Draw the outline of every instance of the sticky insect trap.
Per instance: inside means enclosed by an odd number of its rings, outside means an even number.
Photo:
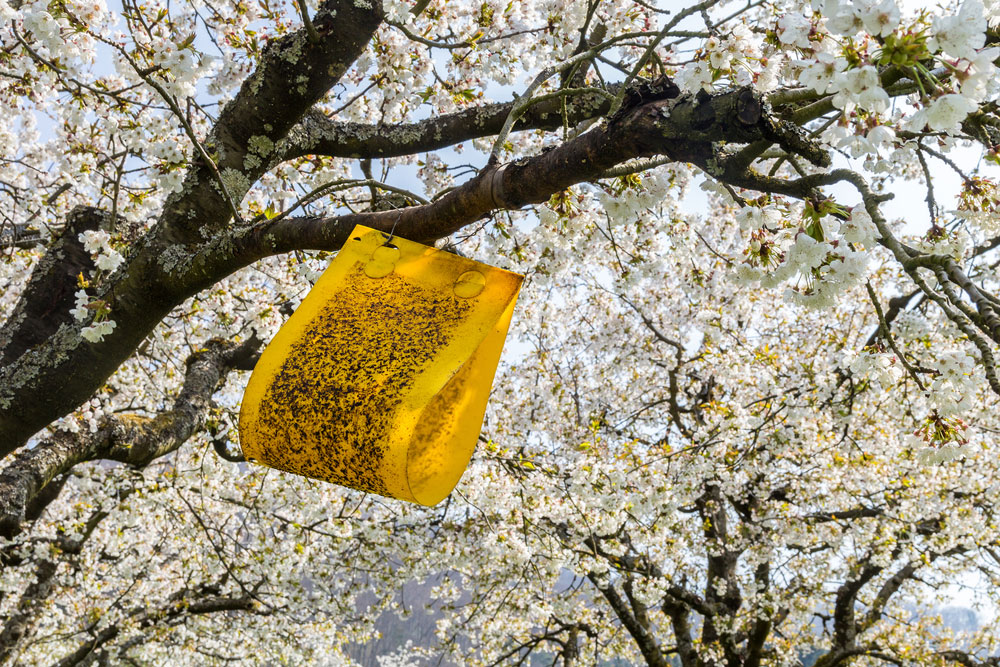
[[[303,302],[266,347],[246,387],[240,414],[239,433],[244,456],[250,461],[368,492],[432,506],[447,496],[462,476],[477,442],[489,394],[523,276],[358,225]]]

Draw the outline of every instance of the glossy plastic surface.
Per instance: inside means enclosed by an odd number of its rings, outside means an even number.
[[[396,237],[388,243],[383,233],[359,225],[311,291],[263,352],[247,385],[241,408],[239,430],[244,455],[250,461],[369,492],[433,506],[452,492],[474,451],[522,276]]]

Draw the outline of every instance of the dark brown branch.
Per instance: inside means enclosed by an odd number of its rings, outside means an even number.
[[[823,655],[814,663],[814,667],[836,667],[842,664],[850,664],[853,657],[865,656],[875,658],[884,662],[902,667],[907,663],[900,659],[892,655],[871,646],[866,646],[847,649],[835,649],[828,653]]]
[[[874,625],[881,618],[885,607],[893,595],[897,592],[904,582],[911,578],[920,566],[919,562],[909,562],[897,571],[885,582],[876,595],[865,618],[859,624],[859,630],[864,630]],[[930,560],[937,558],[935,553]]]
[[[217,340],[210,341],[205,348],[189,357],[184,384],[172,408],[151,419],[134,415],[105,416],[95,433],[79,433],[61,432],[33,448],[21,451],[0,474],[0,535],[11,537],[20,531],[22,522],[30,517],[29,510],[54,479],[81,462],[99,459],[108,459],[139,467],[178,448],[202,425],[211,403],[211,396],[221,385],[230,370],[255,353],[260,341],[253,339],[241,345]]]
[[[634,639],[647,664],[651,667],[668,667],[668,663],[654,635],[647,630],[639,621],[632,612],[626,602],[611,583],[604,585],[599,582],[599,578],[591,573],[588,578],[603,595],[622,624]]]
[[[881,617],[887,604],[905,582],[912,579],[919,568],[924,565],[929,565],[942,556],[952,556],[958,554],[966,553],[968,549],[961,546],[956,546],[944,552],[932,552],[926,555],[926,560],[918,560],[909,562],[898,570],[887,580],[882,585],[871,604],[869,612],[859,625],[859,630],[864,630],[873,626]],[[937,520],[923,521],[924,527],[918,527],[918,532],[922,534],[938,533],[940,524]]]
[[[694,646],[689,608],[684,604],[674,601],[669,595],[662,604],[662,609],[670,618],[679,657],[681,661],[681,667],[696,667],[698,663],[697,651]]]
[[[744,662],[744,667],[760,667],[763,661],[765,644],[772,631],[772,621],[768,614],[762,610],[754,622],[747,641],[746,658]],[[764,562],[756,567],[755,578],[758,592],[769,590],[770,584],[770,563]]]
[[[231,451],[228,447],[227,442],[217,438],[212,440],[213,449],[220,458],[230,462],[245,462],[246,460],[242,453],[235,451]]]
[[[474,178],[430,204],[380,212],[368,212],[329,218],[287,218],[274,223],[266,222],[223,239],[198,260],[206,267],[233,266],[226,273],[259,258],[297,248],[337,250],[357,223],[386,231],[395,227],[395,233],[414,240],[429,241],[443,238],[497,210],[547,201],[552,195],[578,183],[597,180],[605,170],[629,159],[664,154],[678,161],[709,162],[715,154],[715,141],[745,142],[762,135],[770,121],[764,117],[759,97],[745,88],[714,96],[690,95],[652,101],[621,112],[616,122],[608,123],[544,153],[505,165],[489,165]]]
[[[169,198],[154,228],[136,244],[133,254],[97,296],[108,304],[117,329],[96,344],[82,340],[79,333],[85,323],[41,324],[49,336],[15,362],[0,368],[0,457],[22,446],[32,434],[82,403],[106,380],[175,305],[226,274],[200,275],[186,263],[195,250],[207,238],[225,228],[232,215],[230,207],[208,165],[195,163],[185,178],[183,189]],[[274,145],[333,86],[364,49],[382,20],[381,4],[348,0],[326,0],[314,17],[314,27],[322,39],[311,43],[304,28],[269,42],[254,73],[244,83],[239,93],[224,109],[205,143],[223,177],[231,182],[228,195],[238,202],[268,167]],[[21,322],[15,322],[9,338],[17,337]]]
[[[842,584],[838,589],[836,595],[834,613],[834,631],[833,644],[835,648],[849,650],[856,647],[855,641],[858,629],[855,619],[855,608],[858,594],[867,583],[882,571],[882,567],[870,564],[870,558],[859,568],[855,576]]]
[[[182,591],[173,596],[169,602],[161,608],[132,613],[136,619],[138,628],[144,630],[183,616],[203,615],[223,612],[252,610],[255,606],[255,601],[250,596],[232,597],[212,595],[202,597],[199,591]],[[121,632],[120,624],[115,623],[103,629],[74,651],[56,663],[54,667],[72,667],[82,664],[89,664],[90,658],[101,651],[105,645],[114,640]]]
[[[67,218],[67,223],[59,237],[55,240],[37,264],[14,310],[0,329],[0,367],[8,365],[18,358],[27,350],[48,338],[61,325],[72,321],[71,309],[74,305],[78,273],[89,273],[94,267],[91,257],[78,238],[80,233],[106,227],[110,220],[109,215],[100,209],[80,206],[72,210]]]

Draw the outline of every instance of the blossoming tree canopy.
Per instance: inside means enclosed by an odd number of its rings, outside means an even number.
[[[29,665],[349,663],[388,615],[415,613],[406,586],[430,581],[436,636],[395,647],[389,665],[444,659],[457,664],[507,664],[542,656],[559,664],[599,664],[612,658],[653,665],[990,665],[1000,649],[995,613],[1000,581],[998,433],[998,116],[999,3],[975,0],[920,6],[863,0],[674,3],[649,0],[396,0],[105,2],[1,0],[0,168],[0,663]],[[527,276],[476,454],[456,491],[436,508],[419,508],[244,464],[235,439],[239,398],[256,358],[357,224],[443,247]],[[947,627],[938,612],[958,591],[986,619],[976,628]]]

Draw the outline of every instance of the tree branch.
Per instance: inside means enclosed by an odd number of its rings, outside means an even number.
[[[287,218],[278,222],[266,221],[245,232],[238,230],[217,242],[218,249],[209,249],[197,259],[206,272],[221,266],[226,274],[261,257],[297,249],[337,250],[346,240],[347,236],[357,223],[388,232],[393,227],[398,235],[418,241],[431,241],[443,238],[499,209],[512,209],[543,201],[572,185],[598,179],[607,169],[633,158],[663,154],[674,160],[706,162],[714,155],[715,141],[741,142],[762,136],[770,121],[764,117],[759,97],[749,89],[740,89],[715,96],[687,95],[649,101],[639,97],[617,119],[543,153],[501,166],[489,164],[474,178],[427,205],[379,212],[369,212],[325,218]]]
[[[208,165],[195,162],[187,174],[182,189],[169,197],[155,227],[135,244],[135,251],[96,296],[109,304],[117,328],[100,342],[83,341],[79,333],[85,323],[62,322],[49,317],[42,326],[50,335],[29,353],[0,369],[0,457],[20,447],[32,434],[84,402],[127,357],[174,306],[214,281],[191,272],[185,261],[206,238],[224,229],[232,213]],[[365,48],[382,19],[381,3],[325,0],[312,22],[321,39],[311,43],[305,28],[268,42],[255,72],[244,83],[237,95],[222,111],[205,144],[229,189],[229,193],[237,203],[268,167],[275,143],[334,85]],[[15,322],[12,339],[23,324]]]
[[[668,663],[656,639],[639,621],[630,610],[628,606],[611,583],[605,585],[599,584],[599,578],[593,574],[588,574],[588,578],[606,599],[620,621],[634,639],[647,664],[651,667],[668,667]]]
[[[167,604],[157,609],[132,613],[138,629],[143,630],[153,627],[163,622],[170,621],[182,616],[203,615],[231,611],[247,611],[255,608],[255,601],[248,596],[233,597],[223,596],[209,596],[201,597],[198,591],[185,591],[175,594]],[[56,663],[53,667],[72,667],[82,664],[89,664],[89,659],[106,644],[116,638],[122,630],[121,624],[117,623],[106,627],[74,651]]]
[[[211,404],[211,396],[222,384],[228,372],[256,352],[260,342],[254,338],[240,345],[230,342],[214,340],[188,358],[184,384],[172,408],[151,419],[135,415],[105,416],[95,433],[73,433],[62,431],[33,448],[22,451],[0,473],[0,535],[9,538],[21,531],[21,523],[28,518],[28,510],[52,480],[82,462],[99,459],[112,460],[142,468],[155,459],[177,449],[202,425]]]
[[[318,155],[347,158],[388,158],[427,152],[478,138],[493,136],[500,132],[516,101],[482,105],[416,122],[396,125],[370,124],[333,121],[317,109],[310,110],[275,150],[275,161],[279,162],[308,155]],[[563,126],[563,109],[561,99],[550,99],[530,106],[514,125],[514,130],[557,130]],[[566,121],[571,125],[602,116],[610,106],[607,96],[589,90],[566,99]],[[613,93],[620,87],[613,84],[607,89]]]
[[[47,250],[36,266],[12,313],[0,328],[0,367],[8,365],[20,357],[24,352],[47,339],[61,325],[72,321],[71,309],[74,304],[78,273],[93,271],[94,263],[78,237],[83,232],[105,228],[110,219],[109,214],[97,208],[81,206],[73,209],[69,214],[63,231]]]

